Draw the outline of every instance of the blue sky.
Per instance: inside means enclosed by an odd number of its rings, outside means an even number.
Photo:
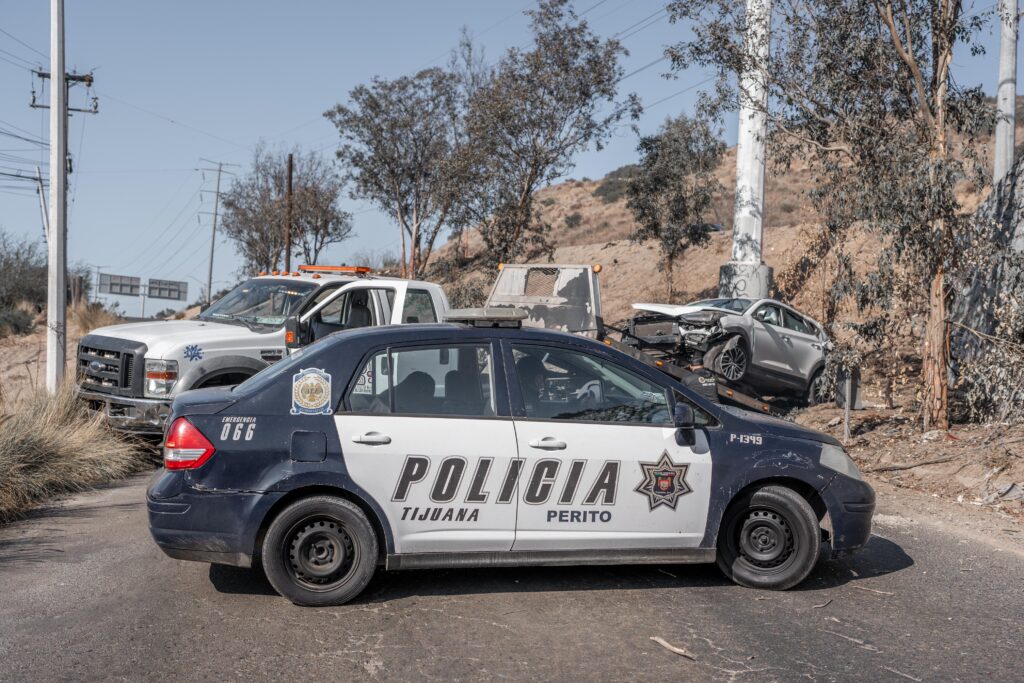
[[[72,116],[68,141],[75,169],[70,179],[69,260],[103,267],[105,273],[190,281],[189,300],[197,298],[208,264],[214,179],[204,158],[238,165],[228,170],[243,173],[257,141],[284,148],[298,145],[332,157],[337,134],[321,113],[346,98],[350,89],[376,76],[392,78],[443,63],[466,25],[494,60],[508,47],[529,45],[528,19],[521,13],[533,2],[466,0],[343,2],[296,0],[291,2],[182,0],[161,3],[132,0],[66,0],[67,69],[94,71],[100,114]],[[685,36],[686,27],[668,23],[661,0],[577,0],[576,6],[600,36],[618,36],[631,53],[623,62],[627,74],[642,69],[622,82],[622,92],[636,92],[648,108],[639,123],[642,133],[652,133],[666,116],[692,109],[699,87],[680,93],[704,80],[704,73],[684,73],[674,80],[663,78],[668,62],[647,66],[662,56],[663,47]],[[29,108],[32,65],[48,69],[49,3],[42,0],[0,0],[0,111],[0,129],[47,138],[47,111]],[[332,248],[321,262],[346,262],[355,252],[397,250],[398,232],[389,219],[366,205],[346,198],[344,207],[355,215],[356,237]],[[0,228],[17,237],[42,238],[39,202],[27,183],[5,180],[0,183]],[[581,153],[570,176],[596,178],[636,159],[636,135],[624,124],[604,150]],[[980,83],[988,93],[994,93],[998,35],[985,35],[988,55],[960,57],[955,74],[962,83]],[[0,135],[0,171],[34,173],[35,163],[47,161],[35,145]],[[214,269],[215,289],[233,282],[240,263],[229,243],[218,241]],[[129,314],[139,313],[139,299],[117,298]],[[74,88],[71,106],[87,106],[82,89]],[[149,301],[148,313],[172,303]],[[987,9],[995,3],[977,1],[973,11]],[[729,144],[734,143],[734,124],[726,132]]]

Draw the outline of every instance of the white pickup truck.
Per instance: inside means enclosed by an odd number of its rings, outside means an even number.
[[[288,352],[336,331],[375,325],[440,322],[449,308],[443,289],[435,283],[371,276],[368,268],[336,266],[300,266],[298,271],[263,274],[243,282],[193,319],[130,323],[99,328],[82,338],[78,349],[76,369],[79,396],[94,410],[101,411],[115,429],[145,434],[161,434],[174,396],[189,389],[235,385],[285,356]]]

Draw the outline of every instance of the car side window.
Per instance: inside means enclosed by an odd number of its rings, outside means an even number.
[[[757,310],[753,316],[755,320],[768,324],[781,327],[783,323],[780,308],[770,305],[764,305]]]
[[[346,406],[349,411],[411,415],[478,417],[490,417],[495,415],[492,353],[488,344],[474,345],[449,345],[395,349],[378,352],[363,365],[346,398]]]
[[[577,351],[547,347],[513,344],[515,373],[522,395],[527,418],[579,421],[667,425],[672,424],[667,393],[663,387],[615,363]]]
[[[784,327],[790,330],[806,334],[814,334],[814,332],[809,324],[804,319],[788,310],[783,309],[783,315]]]
[[[423,290],[409,289],[406,294],[404,304],[403,317],[405,323],[432,323],[437,322],[437,319],[432,300],[430,294]]]

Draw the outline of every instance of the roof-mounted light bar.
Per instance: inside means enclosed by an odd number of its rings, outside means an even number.
[[[365,275],[371,273],[372,269],[366,266],[344,266],[308,265],[304,264],[299,266],[299,271],[310,273],[348,273],[360,275]]]
[[[451,309],[444,317],[444,321],[449,323],[462,324],[474,327],[489,328],[499,327],[508,328],[520,328],[523,322],[528,316],[526,312],[517,308],[507,308],[488,307],[484,308]]]

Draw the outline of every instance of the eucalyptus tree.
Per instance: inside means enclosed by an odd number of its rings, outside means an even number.
[[[677,118],[667,120],[656,135],[641,138],[638,148],[640,160],[627,185],[627,207],[631,210],[637,225],[630,238],[636,241],[656,241],[660,251],[659,269],[665,273],[669,301],[674,297],[674,264],[692,246],[704,247],[710,240],[708,214],[712,209],[715,196],[724,190],[715,175],[726,146],[705,121],[681,115]]]
[[[964,267],[962,247],[970,222],[957,194],[965,180],[983,187],[987,175],[975,154],[977,139],[993,122],[979,87],[965,87],[951,77],[952,60],[962,51],[981,52],[976,39],[987,18],[985,14],[964,14],[962,2],[951,0],[904,0],[898,3],[879,0],[783,0],[773,3],[771,42],[766,62],[758,62],[746,45],[745,3],[737,0],[676,0],[670,4],[670,19],[692,23],[692,37],[667,49],[676,70],[697,66],[714,70],[719,75],[715,89],[701,98],[702,112],[712,117],[736,108],[735,74],[751,69],[762,73],[769,96],[762,110],[767,117],[770,154],[783,167],[798,157],[809,162],[816,181],[811,196],[826,229],[834,233],[830,242],[842,248],[842,235],[855,223],[875,233],[882,246],[874,283],[834,282],[836,293],[879,292],[883,298],[861,296],[862,311],[871,330],[893,329],[892,321],[874,326],[870,317],[887,318],[895,302],[888,299],[905,288],[878,282],[878,273],[911,285],[925,303],[924,326],[905,321],[921,348],[923,421],[926,428],[948,427],[948,273]],[[855,279],[852,267],[836,269]]]

